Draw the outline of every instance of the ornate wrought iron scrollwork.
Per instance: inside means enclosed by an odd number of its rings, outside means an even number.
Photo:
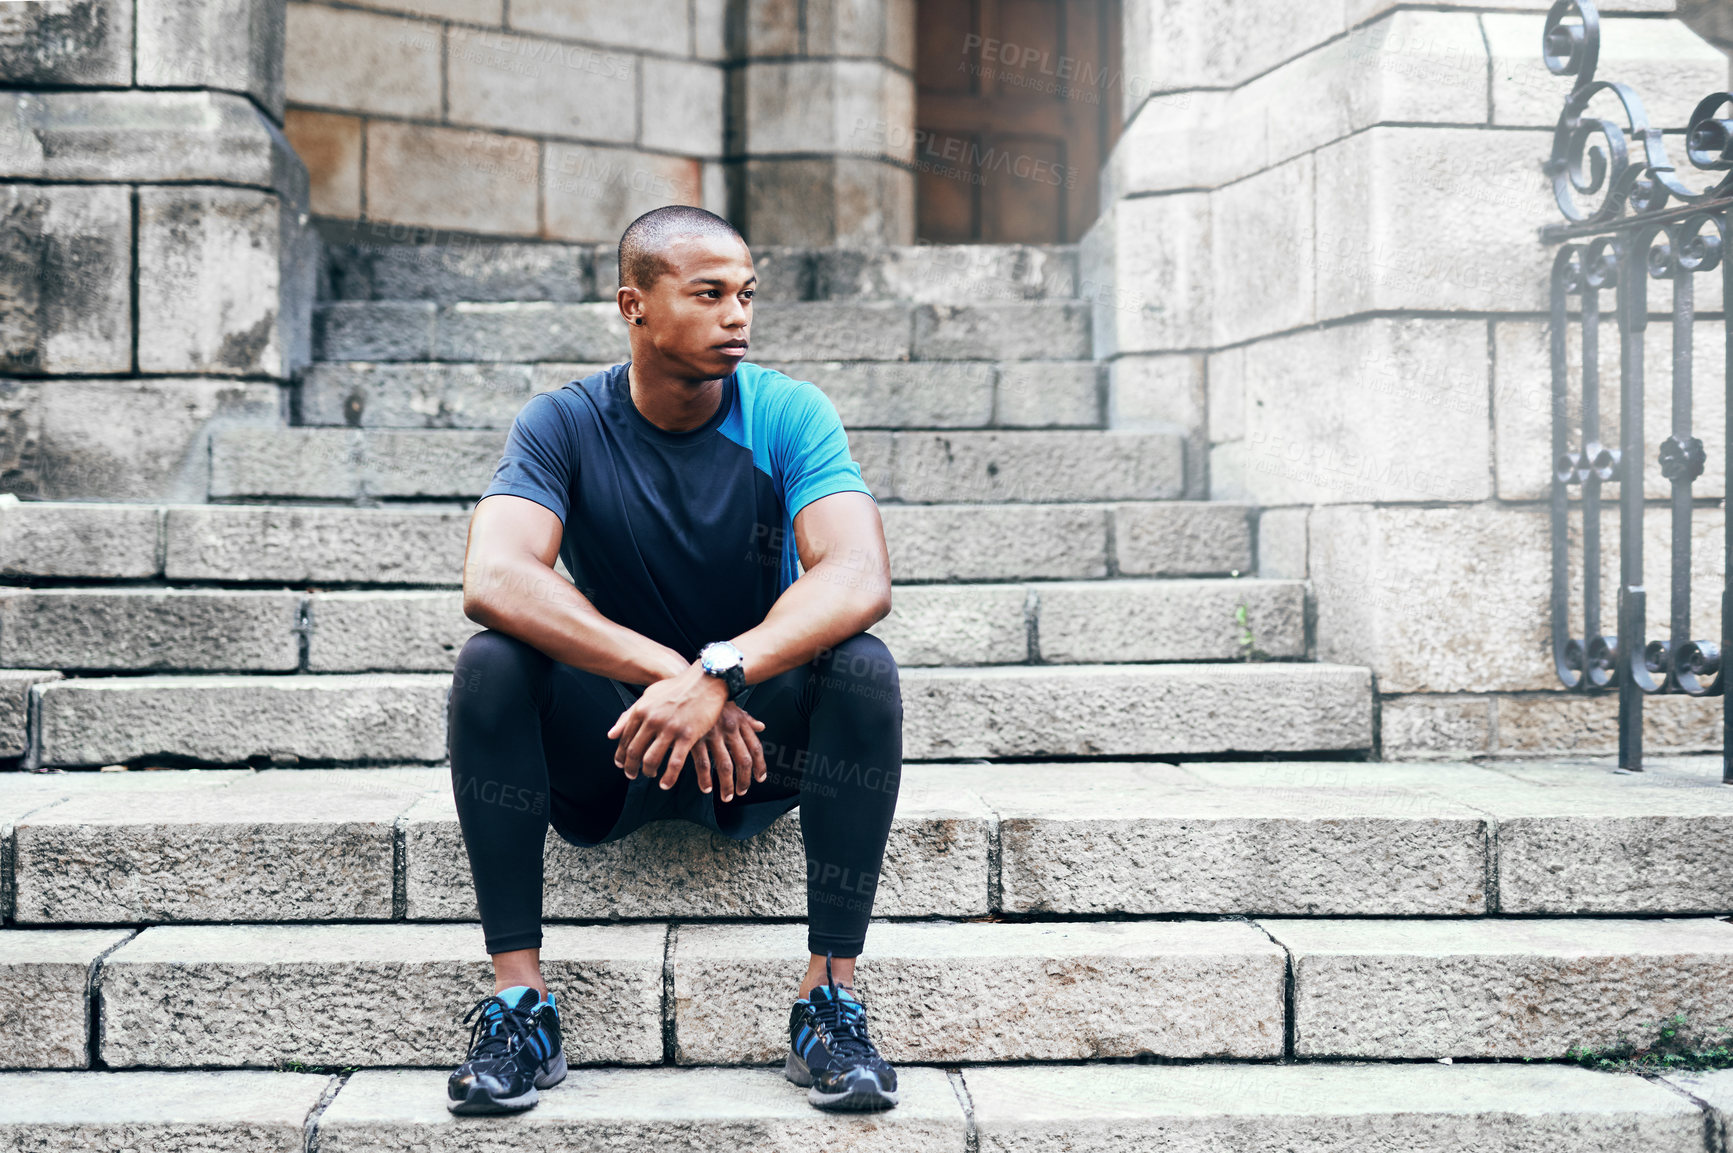
[[[1603,28],[1593,0],[1557,0],[1546,15],[1541,56],[1552,74],[1573,78],[1544,166],[1564,221],[1541,229],[1543,242],[1563,242],[1553,264],[1551,315],[1553,422],[1551,454],[1554,659],[1561,684],[1579,691],[1618,690],[1621,765],[1641,768],[1641,697],[1657,693],[1728,696],[1721,654],[1733,649],[1733,588],[1723,578],[1721,638],[1713,641],[1690,636],[1693,486],[1706,472],[1708,449],[1692,428],[1696,277],[1719,270],[1724,302],[1733,307],[1733,271],[1726,256],[1733,199],[1733,92],[1716,92],[1699,100],[1683,130],[1683,150],[1690,167],[1711,177],[1699,190],[1669,158],[1661,131],[1629,85],[1597,78]],[[1647,592],[1643,578],[1644,462],[1653,458],[1668,489],[1671,518],[1670,587],[1667,636],[1647,638]],[[1650,454],[1643,435],[1644,335],[1649,319],[1647,284],[1664,281],[1671,288],[1671,428]],[[1620,570],[1615,629],[1602,631],[1601,581],[1602,487],[1617,483],[1617,550]],[[1611,320],[1618,336],[1620,372],[1618,444],[1601,443],[1599,353],[1603,323]],[[1581,508],[1581,637],[1571,636],[1568,555],[1572,501]],[[1568,333],[1581,333],[1580,429],[1571,429]],[[1728,336],[1721,384],[1733,388],[1733,336]],[[1733,573],[1733,533],[1724,539],[1724,572]],[[1603,313],[1603,293],[1614,293],[1614,308]],[[1733,784],[1732,748],[1723,777]]]

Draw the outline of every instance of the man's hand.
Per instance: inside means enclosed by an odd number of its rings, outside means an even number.
[[[763,722],[754,718],[735,702],[729,701],[724,706],[716,724],[694,748],[697,777],[701,792],[711,792],[713,771],[724,803],[746,792],[752,780],[765,781],[768,769],[757,733],[765,727]]]
[[[633,780],[642,771],[653,771],[666,760],[666,769],[661,773],[660,788],[671,789],[688,756],[715,726],[728,701],[727,686],[718,678],[706,675],[696,661],[681,673],[650,684],[633,704],[624,711],[605,735],[618,741],[614,762]]]

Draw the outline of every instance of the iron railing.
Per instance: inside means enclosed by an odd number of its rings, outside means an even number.
[[[1640,97],[1623,83],[1595,79],[1601,28],[1593,0],[1556,0],[1545,21],[1542,58],[1555,75],[1575,77],[1544,166],[1566,222],[1541,229],[1542,243],[1559,244],[1551,273],[1552,462],[1551,504],[1552,640],[1557,675],[1567,688],[1587,693],[1617,690],[1620,767],[1641,770],[1643,697],[1657,693],[1723,698],[1723,780],[1733,784],[1733,715],[1727,711],[1723,654],[1733,653],[1733,618],[1726,575],[1722,581],[1720,639],[1690,636],[1693,483],[1702,474],[1707,452],[1692,429],[1694,297],[1697,276],[1720,271],[1725,345],[1720,387],[1733,387],[1733,331],[1724,320],[1733,296],[1733,260],[1726,259],[1733,194],[1733,120],[1716,118],[1733,93],[1717,92],[1698,103],[1683,134],[1684,151],[1694,169],[1720,174],[1708,188],[1693,192],[1667,157],[1661,130],[1649,124]],[[1650,279],[1670,282],[1672,299],[1671,428],[1653,457],[1671,492],[1671,590],[1667,636],[1648,640],[1643,572],[1644,470],[1650,454],[1644,439],[1644,335],[1649,321],[1648,284]],[[1620,356],[1618,446],[1601,442],[1599,352],[1606,292],[1611,292]],[[1603,485],[1617,484],[1619,586],[1614,632],[1603,632],[1601,593]],[[1580,491],[1583,635],[1573,637],[1570,620],[1569,539],[1572,489]],[[1566,352],[1572,323],[1580,329],[1580,435],[1576,449],[1570,448],[1570,375]],[[1623,108],[1625,124],[1590,113],[1589,104],[1609,92]],[[1727,476],[1733,476],[1733,429],[1720,429]],[[1724,532],[1725,574],[1733,574],[1733,532]],[[1598,197],[1599,204],[1585,208],[1578,199]]]

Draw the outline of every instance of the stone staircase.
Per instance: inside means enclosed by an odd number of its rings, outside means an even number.
[[[885,1053],[904,1068],[904,1105],[880,1117],[827,1117],[778,1075],[787,998],[803,957],[804,878],[797,812],[744,845],[668,823],[589,853],[549,839],[546,974],[562,1001],[573,1074],[527,1116],[507,1121],[450,1118],[440,1102],[442,1075],[462,1054],[461,1012],[491,987],[443,754],[448,672],[469,632],[456,587],[468,517],[518,408],[535,392],[625,358],[608,248],[491,245],[483,249],[333,249],[294,428],[217,430],[211,444],[211,502],[198,505],[0,503],[0,753],[27,771],[0,773],[0,1067],[0,1148],[316,1151],[532,1148],[945,1150],[1726,1149],[1730,1074],[1644,1079],[1558,1064],[1569,1045],[1605,1046],[1676,1011],[1703,1025],[1733,1024],[1733,798],[1711,760],[1662,761],[1640,776],[1587,764],[1378,764],[1368,670],[1312,662],[1303,582],[1257,579],[1252,509],[1200,500],[1190,448],[1174,433],[1109,430],[1071,249],[765,250],[752,358],[821,384],[837,403],[883,511],[898,589],[881,633],[903,664],[907,761],[859,985]]]

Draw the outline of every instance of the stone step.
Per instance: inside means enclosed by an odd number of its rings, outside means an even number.
[[[1199,1063],[1160,1065],[1096,1064],[963,1067],[955,1073],[914,1064],[899,1068],[899,1107],[876,1115],[836,1115],[814,1110],[776,1068],[574,1069],[529,1112],[508,1121],[454,1117],[442,1105],[446,1070],[366,1068],[347,1077],[247,1070],[0,1073],[0,1143],[41,1153],[79,1153],[91,1149],[220,1149],[234,1153],[480,1153],[484,1150],[608,1149],[628,1153],[676,1149],[692,1153],[845,1149],[855,1153],[1114,1153],[1121,1150],[1280,1148],[1300,1153],[1379,1149],[1419,1153],[1570,1148],[1588,1153],[1702,1153],[1706,1132],[1725,1130],[1733,1111],[1733,1071],[1648,1079],[1555,1064]]]
[[[926,303],[956,303],[1088,297],[1092,286],[1079,283],[1076,245],[933,244],[855,249],[835,247],[754,246],[757,299],[769,302],[814,300],[878,300]],[[451,245],[384,243],[328,244],[325,254],[333,296],[350,300],[428,300],[443,303],[528,300],[571,302],[614,300],[619,279],[616,246],[491,242]]]
[[[850,432],[851,451],[876,499],[909,503],[1027,503],[1160,500],[1178,497],[1183,489],[1184,440],[1173,434],[1088,429],[1022,431]],[[224,428],[212,434],[210,495],[216,500],[321,499],[467,499],[479,497],[489,485],[508,437],[505,430],[296,428]]]
[[[0,667],[89,671],[286,672],[302,668],[301,645],[306,642],[306,669],[313,672],[450,671],[466,639],[481,627],[464,616],[458,589],[319,591],[119,586],[0,589]],[[1232,660],[1255,652],[1282,659],[1305,656],[1304,585],[1295,581],[1195,579],[1119,579],[963,586],[905,585],[896,587],[891,614],[870,631],[885,639],[901,666]]]
[[[1098,427],[1103,421],[1099,367],[1091,361],[981,361],[781,361],[772,366],[796,379],[814,382],[828,395],[849,429],[901,428]],[[299,423],[312,426],[479,429],[508,428],[522,405],[536,393],[555,389],[608,367],[604,364],[332,361],[312,364],[301,386]]]
[[[791,361],[1076,361],[1092,358],[1090,305],[1080,300],[1049,299],[922,304],[856,298],[852,300],[767,302],[754,305],[750,339],[752,362],[770,365]],[[433,301],[333,301],[314,306],[313,353],[315,360],[385,362],[622,363],[631,357],[626,323],[612,299],[603,302],[505,301],[440,303]]]
[[[909,764],[893,782],[899,798],[873,907],[879,917],[1083,916],[1478,917],[1502,911],[1532,916],[1723,914],[1733,902],[1733,793],[1719,784],[1719,758],[1696,758],[1683,768],[1624,775],[1576,765],[1572,784],[1552,783],[1542,768],[1316,762],[1145,764]],[[24,926],[236,921],[472,921],[477,915],[448,767],[419,768],[0,773],[1,904]],[[805,855],[797,810],[752,840],[736,843],[681,821],[656,823],[621,841],[585,851],[547,833],[543,909],[551,920],[804,918]]]
[[[1284,955],[1255,925],[1227,920],[1024,924],[883,922],[871,927],[871,960],[856,977],[884,1055],[897,1062],[1073,1059],[1138,1055],[1271,1057],[1282,1054]],[[465,1010],[491,990],[491,970],[478,924],[445,925],[184,926],[149,928],[108,955],[100,970],[102,1058],[109,1066],[454,1065],[463,1058]],[[802,925],[655,925],[548,927],[544,936],[545,975],[561,1005],[569,1061],[575,1064],[660,1064],[667,1032],[677,1064],[762,1065],[786,1054],[789,1004],[808,958]],[[237,1021],[230,991],[245,988],[248,1011]],[[1093,1011],[1104,1002],[1116,1005],[1111,1024]],[[672,998],[664,999],[664,964],[672,979]]]
[[[1733,1031],[1733,922],[1712,918],[1662,919],[1260,920],[1261,927],[1292,956],[1294,1055],[1302,1057],[1403,1058],[1558,1058],[1572,1048],[1606,1050],[1622,1040],[1655,1041],[1660,1022],[1682,1012],[1694,1029]]]
[[[905,712],[904,755],[909,760],[1013,756],[1138,756],[1238,752],[1299,752],[1370,749],[1372,701],[1369,670],[1354,666],[1274,662],[1226,664],[1097,664],[907,668],[899,676]],[[289,759],[302,763],[436,762],[445,757],[445,708],[453,680],[447,674],[361,673],[353,674],[160,674],[51,680],[35,685],[39,765],[99,765],[166,758],[215,765]]]
[[[456,505],[364,508],[276,505],[139,505],[9,501],[0,497],[0,577],[9,580],[166,580],[179,583],[455,586],[459,583],[470,511]],[[1209,576],[1252,571],[1251,506],[1227,502],[1151,501],[1108,504],[994,505],[941,504],[881,506],[894,575],[899,583],[1096,579],[1108,576]]]

